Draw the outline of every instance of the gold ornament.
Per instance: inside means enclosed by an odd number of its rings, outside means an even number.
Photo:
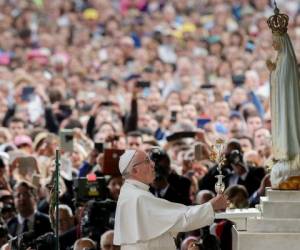
[[[216,174],[217,181],[215,184],[215,190],[217,194],[219,194],[223,193],[225,189],[225,185],[223,181],[224,175],[222,175],[222,165],[223,165],[225,161],[224,148],[224,140],[222,139],[217,139],[215,145],[212,145],[211,149],[210,160],[217,163],[217,169],[219,174],[217,176]]]
[[[275,7],[274,11],[274,15],[270,16],[267,21],[269,27],[272,31],[273,34],[282,35],[284,35],[287,31],[289,17],[285,14],[280,13],[280,12],[275,1],[274,0]]]

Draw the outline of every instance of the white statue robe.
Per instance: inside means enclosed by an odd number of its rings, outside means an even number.
[[[274,35],[275,41],[279,42],[281,49],[278,53],[276,68],[271,74],[271,107],[272,129],[272,140],[273,156],[278,162],[272,167],[271,178],[272,186],[276,188],[278,184],[290,176],[300,175],[300,94],[300,88],[299,75],[296,58],[292,44],[287,33],[283,35]]]
[[[174,242],[174,238],[178,232],[190,231],[212,224],[214,219],[214,212],[211,203],[207,203],[202,205],[190,206],[185,206],[181,204],[170,202],[156,197],[149,192],[149,186],[135,180],[127,179],[122,187],[118,201],[115,220],[114,245],[121,245],[121,250],[172,250],[176,249]]]

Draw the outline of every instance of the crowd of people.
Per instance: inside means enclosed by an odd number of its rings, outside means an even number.
[[[110,206],[107,218],[99,212],[95,221],[102,223],[95,234],[90,212],[92,207],[107,207],[97,200],[87,210],[87,203],[77,201],[78,189],[74,188],[76,180],[95,174],[106,181],[105,198],[116,202],[123,182],[122,176],[103,174],[104,153],[96,145],[102,144],[103,149],[142,149],[154,156],[156,177],[150,188],[154,195],[170,201],[188,205],[205,203],[215,196],[215,183],[218,170],[211,158],[211,147],[219,137],[224,140],[225,161],[222,167],[225,185],[225,193],[229,199],[231,208],[255,207],[266,187],[270,185],[268,171],[272,159],[269,73],[265,60],[275,57],[271,34],[266,21],[273,12],[273,3],[268,0],[71,0],[0,0],[0,196],[1,211],[0,246],[5,249],[39,249],[37,245],[51,246],[56,222],[53,196],[55,161],[55,151],[62,144],[62,131],[71,130],[72,150],[63,150],[61,154],[59,224],[60,249],[118,249],[113,243],[113,232],[114,205]],[[231,249],[230,234],[231,221],[221,220],[204,229],[178,235],[176,239],[177,248],[183,250],[210,249],[207,242],[215,242],[222,250]],[[288,32],[293,42],[297,59],[300,59],[300,3],[296,0],[277,0],[281,12],[287,13],[290,17]]]

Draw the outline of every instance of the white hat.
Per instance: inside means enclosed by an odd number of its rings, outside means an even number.
[[[131,150],[126,150],[121,156],[119,162],[119,169],[121,174],[123,174],[125,171],[129,166],[137,151],[135,150],[129,149]]]

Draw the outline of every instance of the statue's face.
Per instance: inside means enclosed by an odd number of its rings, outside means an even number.
[[[273,36],[273,39],[272,44],[273,48],[277,51],[280,51],[281,50],[281,46],[280,39],[278,36]]]

